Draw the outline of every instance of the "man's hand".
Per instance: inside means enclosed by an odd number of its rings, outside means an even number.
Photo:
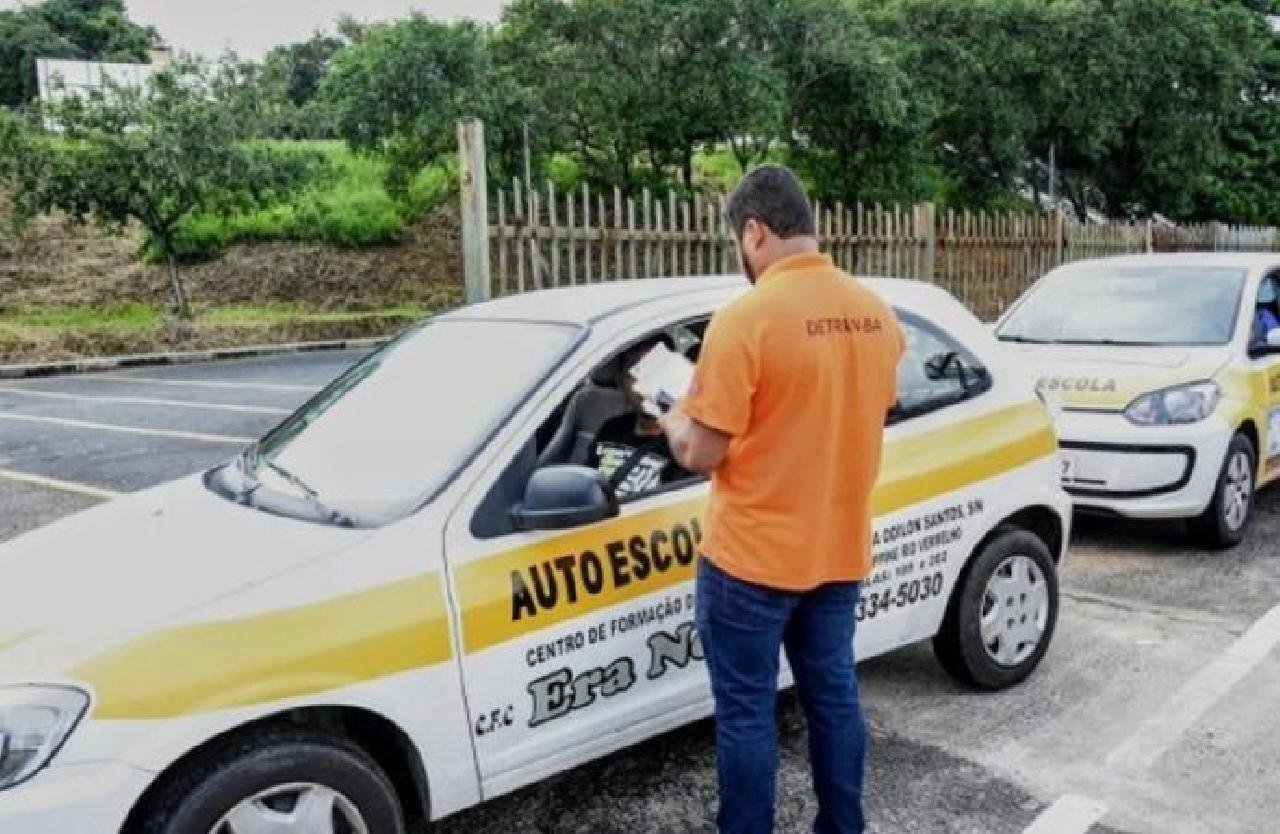
[[[657,420],[667,437],[669,445],[679,464],[688,471],[703,475],[710,475],[723,460],[730,444],[731,436],[697,422],[686,415],[677,404]]]

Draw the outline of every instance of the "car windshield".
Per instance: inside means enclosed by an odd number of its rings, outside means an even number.
[[[1246,273],[1242,270],[1216,267],[1112,266],[1103,268],[1070,270],[1046,278],[1014,311],[998,330],[1000,340],[1048,343],[1134,345],[1216,345],[1228,343],[1234,330]]]
[[[272,431],[246,455],[245,467],[260,481],[288,485],[343,518],[383,522],[406,515],[441,488],[571,348],[580,330],[573,326],[543,323],[437,319],[404,336],[359,362]]]

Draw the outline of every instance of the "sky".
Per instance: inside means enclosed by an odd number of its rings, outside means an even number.
[[[403,17],[416,10],[440,19],[471,18],[488,21],[496,20],[504,0],[126,0],[131,19],[155,26],[168,44],[177,50],[194,52],[214,58],[229,48],[247,58],[260,58],[274,45],[305,39],[316,29],[332,29],[332,22],[344,13],[361,20],[381,20]],[[33,0],[0,0],[0,9],[32,4]]]

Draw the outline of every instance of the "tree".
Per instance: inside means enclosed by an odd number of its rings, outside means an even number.
[[[680,172],[686,188],[692,187],[694,152],[699,146],[728,141],[741,164],[755,162],[784,129],[783,75],[763,53],[761,14],[770,4],[751,0],[635,0],[626,4],[607,0],[518,0],[507,7],[495,49],[499,61],[510,67],[518,84],[531,91],[541,116],[538,133],[554,147],[573,148],[596,180],[633,189],[643,177],[638,165],[646,157],[651,176],[672,168]]]
[[[146,60],[149,48],[160,40],[153,28],[135,24],[128,19],[123,0],[47,0],[41,4],[0,12],[0,105],[14,106],[30,102],[39,94],[35,62],[39,58],[59,58],[132,62]]]
[[[320,92],[321,84],[335,55],[347,46],[347,41],[342,38],[316,32],[307,40],[275,47],[266,56],[263,62],[263,82],[272,92],[272,97],[281,100],[286,100],[300,107],[312,102]]]
[[[150,89],[111,88],[86,99],[72,97],[40,113],[59,127],[59,136],[40,133],[9,115],[0,125],[0,181],[10,192],[18,222],[59,209],[78,222],[92,221],[114,230],[136,221],[148,233],[153,247],[168,266],[175,312],[186,318],[191,312],[179,270],[174,237],[179,223],[192,212],[262,203],[270,194],[295,186],[308,172],[310,162],[296,154],[279,158],[263,147],[240,145],[238,127],[228,111],[208,94],[205,74],[198,65],[182,59],[153,77]]]
[[[1045,162],[1053,151],[1062,185],[1081,219],[1093,207],[1120,217],[1160,212],[1176,218],[1196,217],[1206,189],[1228,194],[1229,128],[1240,122],[1246,101],[1258,102],[1259,32],[1266,26],[1258,10],[1271,0],[966,0],[859,0],[872,11],[879,28],[910,53],[906,64],[936,113],[930,128],[929,149],[958,184],[958,203],[986,206],[1043,187]],[[1255,155],[1267,142],[1254,130],[1248,132],[1246,157],[1265,163],[1266,155]]]
[[[1252,44],[1252,73],[1242,95],[1241,105],[1223,127],[1223,151],[1217,164],[1200,178],[1193,214],[1202,218],[1229,218],[1237,222],[1264,225],[1280,225],[1280,121],[1280,32],[1274,31],[1266,15],[1280,13],[1280,4],[1266,0],[1255,0],[1244,5],[1256,14],[1251,20]]]
[[[1087,95],[1086,90],[1105,90],[1108,106],[1099,121],[1108,129],[1099,145],[1067,159],[1068,182],[1081,179],[1095,186],[1105,209],[1113,215],[1137,215],[1159,212],[1179,219],[1195,217],[1196,194],[1202,190],[1205,176],[1227,163],[1227,127],[1240,118],[1260,58],[1253,34],[1256,15],[1239,3],[1207,3],[1202,0],[1135,0],[1112,4],[1097,0],[1084,5],[1093,20],[1093,39],[1078,49],[1099,49],[1109,60],[1094,67],[1093,83],[1074,91],[1075,96]]]
[[[956,180],[952,199],[961,205],[984,206],[1016,192],[1026,162],[1033,154],[1031,142],[1044,112],[1043,100],[1048,91],[1058,88],[1064,75],[1080,69],[1080,63],[1068,60],[1061,47],[1065,25],[1056,17],[1053,0],[974,0],[958,3],[947,0],[899,0],[889,3],[869,3],[875,10],[876,27],[904,51],[903,66],[909,67],[912,81],[911,99],[931,109],[927,147],[933,160]]]
[[[439,23],[416,13],[406,20],[370,27],[360,40],[335,55],[322,85],[322,96],[332,106],[339,135],[358,151],[385,153],[390,164],[388,187],[403,193],[414,173],[427,162],[454,147],[457,119],[472,115],[486,115],[477,103],[487,75],[488,65],[483,30],[472,22]]]
[[[792,0],[774,25],[774,61],[785,71],[788,127],[786,133],[793,163],[807,174],[818,196],[835,199],[888,200],[913,200],[924,196],[920,178],[926,158],[922,143],[932,110],[911,76],[903,70],[903,55],[893,42],[873,32],[864,16],[852,7],[813,0]]]

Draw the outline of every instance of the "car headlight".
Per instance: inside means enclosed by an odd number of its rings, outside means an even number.
[[[0,790],[12,787],[26,780],[45,766],[60,748],[88,707],[89,697],[81,690],[57,686],[15,686],[0,688]]]
[[[1177,386],[1145,394],[1134,400],[1124,411],[1126,418],[1134,424],[1145,426],[1182,424],[1194,423],[1204,419],[1213,413],[1221,397],[1221,388],[1212,380]]]

